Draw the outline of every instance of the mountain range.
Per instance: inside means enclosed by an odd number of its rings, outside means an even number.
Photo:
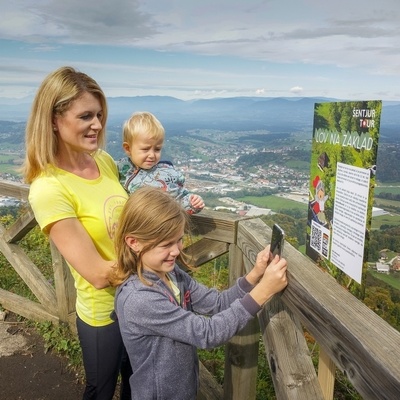
[[[171,135],[175,130],[204,129],[214,129],[240,131],[265,130],[275,133],[289,133],[297,131],[305,131],[309,133],[312,129],[314,108],[315,103],[340,101],[344,100],[322,97],[292,97],[288,98],[252,97],[244,97],[222,98],[190,100],[185,101],[173,97],[163,96],[135,96],[131,97],[108,97],[109,115],[109,125],[118,126],[135,111],[149,111],[155,114]],[[21,99],[14,99],[0,98],[0,120],[22,122],[26,121],[31,106],[32,98]],[[381,120],[381,137],[397,137],[400,124],[400,102],[390,101],[383,101]]]

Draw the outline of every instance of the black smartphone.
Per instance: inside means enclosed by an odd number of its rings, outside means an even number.
[[[274,224],[273,226],[271,240],[271,245],[270,250],[274,257],[277,253],[278,254],[280,258],[283,251],[285,237],[285,233],[284,231],[278,224]]]

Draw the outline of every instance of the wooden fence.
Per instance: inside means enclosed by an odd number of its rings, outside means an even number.
[[[288,261],[288,287],[280,294],[275,296],[251,323],[226,345],[224,386],[219,386],[204,367],[200,367],[201,383],[199,399],[255,400],[258,362],[258,350],[260,334],[265,345],[267,359],[271,372],[277,399],[309,400],[332,399],[336,368],[344,373],[362,397],[366,399],[392,400],[400,398],[400,333],[393,328],[340,285],[328,274],[320,269],[310,260],[286,242],[284,256]],[[54,272],[54,286],[50,284],[18,245],[18,241],[37,225],[31,209],[27,207],[25,213],[11,226],[6,229],[1,225],[0,250],[36,297],[37,301],[29,300],[0,288],[0,304],[6,309],[32,320],[70,323],[74,312],[75,295],[72,278],[63,259],[55,248],[51,246]],[[229,273],[231,283],[250,270],[257,254],[270,241],[271,229],[259,219],[245,219],[232,214],[205,211],[192,217],[196,233],[202,238],[190,248],[195,257],[195,265],[201,265],[224,254],[229,253]],[[25,185],[0,180],[0,195],[26,200],[29,188]],[[304,328],[317,340],[320,349],[318,370],[315,371],[304,335]]]

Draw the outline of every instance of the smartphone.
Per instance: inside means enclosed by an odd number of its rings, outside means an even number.
[[[274,257],[277,253],[278,254],[280,258],[283,251],[285,237],[285,233],[284,231],[278,224],[274,224],[273,226],[271,240],[271,245],[270,250]]]

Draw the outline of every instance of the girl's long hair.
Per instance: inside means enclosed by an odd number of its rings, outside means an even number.
[[[130,195],[130,196],[122,211],[115,238],[115,246],[117,257],[117,263],[110,276],[110,283],[114,286],[120,285],[124,281],[132,274],[137,274],[144,283],[149,284],[143,277],[142,257],[144,253],[155,247],[160,243],[168,240],[179,233],[183,226],[185,233],[189,233],[190,225],[190,218],[182,206],[166,192],[161,189],[152,187],[142,187]],[[131,249],[126,242],[128,237],[132,237],[139,241],[144,247],[140,252],[136,252]],[[182,253],[177,257],[183,265],[190,268]]]

